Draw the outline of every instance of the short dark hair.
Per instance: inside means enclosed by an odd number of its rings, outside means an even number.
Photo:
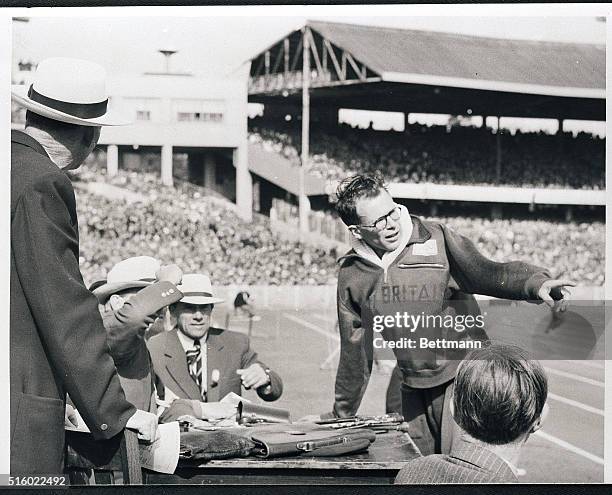
[[[528,353],[517,346],[496,343],[492,343],[486,347],[472,351],[460,364],[456,376],[453,395],[454,417],[457,424],[472,437],[490,444],[500,445],[509,443],[528,433],[541,415],[547,396],[547,377],[539,362],[530,359]]]
[[[356,203],[358,199],[377,197],[383,190],[387,191],[382,174],[378,173],[363,175],[356,175],[345,178],[338,186],[336,192],[337,202],[335,207],[341,219],[347,226],[359,224],[360,220],[356,210]]]
[[[30,126],[35,127],[42,130],[53,129],[70,130],[74,131],[80,126],[76,124],[72,124],[63,122],[45,117],[38,114],[27,109],[25,119],[26,127]]]

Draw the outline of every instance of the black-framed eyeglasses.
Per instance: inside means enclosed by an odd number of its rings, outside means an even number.
[[[386,214],[377,219],[373,224],[369,225],[357,225],[358,227],[365,228],[373,228],[379,231],[383,231],[386,227],[387,229],[389,217],[390,218],[395,221],[399,220],[401,213],[401,207],[397,204],[393,209]]]

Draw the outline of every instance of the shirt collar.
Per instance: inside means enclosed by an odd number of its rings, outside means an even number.
[[[404,249],[412,239],[414,229],[411,216],[405,206],[399,204],[401,213],[400,217],[401,229],[401,233],[402,237],[399,246],[393,251],[384,253],[381,259],[365,241],[351,236],[351,246],[356,253],[361,257],[384,269],[388,268]]]
[[[195,349],[195,339],[192,338],[186,335],[181,331],[177,328],[177,335],[182,346],[185,351]],[[202,346],[206,341],[208,335],[208,331],[204,337],[200,339],[200,345]]]
[[[454,441],[451,449],[450,456],[478,466],[482,468],[490,470],[499,466],[504,466],[509,471],[504,471],[516,479],[518,470],[515,466],[505,459],[481,444],[477,445],[471,440],[463,435],[459,435]],[[481,453],[486,450],[490,455],[483,457]],[[476,464],[476,461],[482,461],[487,460],[484,466],[482,462]]]
[[[32,148],[36,152],[48,158],[48,154],[43,147],[38,141],[28,134],[23,131],[17,130],[11,130],[11,141]]]

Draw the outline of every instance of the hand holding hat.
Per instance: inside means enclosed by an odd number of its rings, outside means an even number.
[[[166,281],[176,285],[180,285],[183,275],[182,270],[175,264],[168,265],[163,265],[158,269],[156,273],[156,277],[158,281]]]
[[[98,299],[100,303],[104,304],[109,298],[112,295],[131,288],[143,288],[154,282],[157,278],[157,273],[160,268],[160,262],[154,258],[147,256],[138,256],[129,258],[118,263],[109,271],[106,282],[101,283],[97,283],[90,289]]]

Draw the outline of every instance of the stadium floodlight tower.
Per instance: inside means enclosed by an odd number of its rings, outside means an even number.
[[[165,65],[166,73],[170,73],[170,60],[171,56],[178,52],[174,47],[165,47],[167,48],[162,48],[157,51],[165,56]]]

